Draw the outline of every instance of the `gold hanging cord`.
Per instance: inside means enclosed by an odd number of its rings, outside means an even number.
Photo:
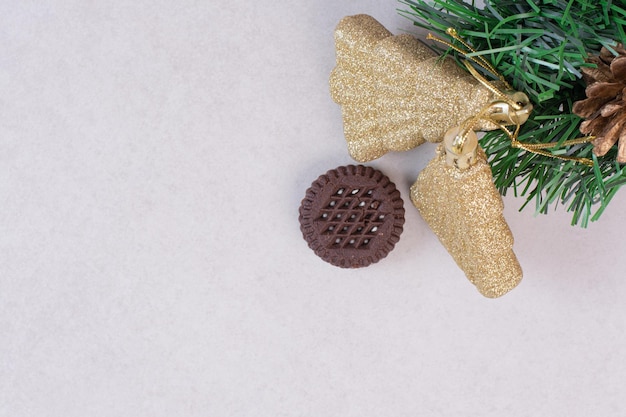
[[[591,141],[596,137],[590,136],[567,140],[560,143],[522,143],[517,139],[522,125],[516,120],[515,131],[510,131],[504,124],[495,122],[488,117],[495,112],[493,101],[487,105],[476,115],[465,121],[460,132],[460,140],[454,147],[461,150],[468,134],[481,120],[486,120],[496,124],[509,138],[512,146],[533,153],[556,159],[579,162],[589,166],[593,166],[593,160],[586,158],[553,154],[545,150],[557,147],[564,147],[587,143]],[[446,30],[447,34],[464,46],[468,50],[464,50],[458,46],[437,37],[429,33],[426,38],[441,43],[456,51],[499,79],[508,91],[513,89],[506,80],[482,55],[472,56],[466,56],[469,52],[473,53],[477,52],[459,35],[455,29],[450,27]],[[468,62],[464,61],[463,63],[472,76],[499,99],[516,110],[521,110],[522,106],[514,101],[506,94],[487,80]]]

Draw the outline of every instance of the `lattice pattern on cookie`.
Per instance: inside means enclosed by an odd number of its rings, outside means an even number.
[[[327,248],[346,248],[365,249],[377,235],[379,227],[383,224],[386,213],[379,212],[380,202],[373,198],[373,188],[354,188],[342,185],[336,188],[327,202],[317,221],[323,223],[321,234],[332,237],[328,240]]]

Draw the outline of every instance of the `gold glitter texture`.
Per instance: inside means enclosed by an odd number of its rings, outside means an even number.
[[[466,119],[476,114],[494,98],[491,92],[463,70],[451,59],[442,59],[427,47],[408,34],[394,36],[373,18],[367,15],[356,15],[342,19],[335,30],[337,64],[330,76],[330,89],[333,100],[342,106],[345,136],[350,154],[356,161],[363,162],[378,158],[390,151],[407,151],[427,141],[439,143],[448,127],[459,125]],[[476,129],[495,128],[493,124],[483,125]]]
[[[465,171],[446,164],[444,147],[440,145],[436,156],[421,172],[411,188],[411,199],[420,212],[422,216],[469,279],[484,296],[492,298],[502,296],[516,286],[522,278],[522,270],[512,249],[513,243],[513,236],[502,214],[503,202],[493,183],[491,170],[483,150],[478,148],[476,163]]]

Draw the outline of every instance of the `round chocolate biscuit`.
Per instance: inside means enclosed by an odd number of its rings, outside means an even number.
[[[310,248],[325,261],[343,268],[354,268],[365,267],[382,259],[392,250],[398,241],[403,230],[404,218],[404,208],[400,193],[392,182],[380,171],[361,165],[350,165],[336,168],[319,177],[307,191],[299,210],[299,219],[302,233]]]

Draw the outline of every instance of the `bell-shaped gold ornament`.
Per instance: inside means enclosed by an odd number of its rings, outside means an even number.
[[[460,149],[455,146],[462,129],[456,126],[448,131],[434,158],[420,173],[417,180],[411,188],[411,199],[424,219],[459,266],[483,296],[493,298],[502,296],[516,286],[522,280],[522,270],[513,250],[513,236],[503,216],[503,200],[494,185],[490,166],[484,152],[478,145],[477,137],[473,131],[469,131]]]

